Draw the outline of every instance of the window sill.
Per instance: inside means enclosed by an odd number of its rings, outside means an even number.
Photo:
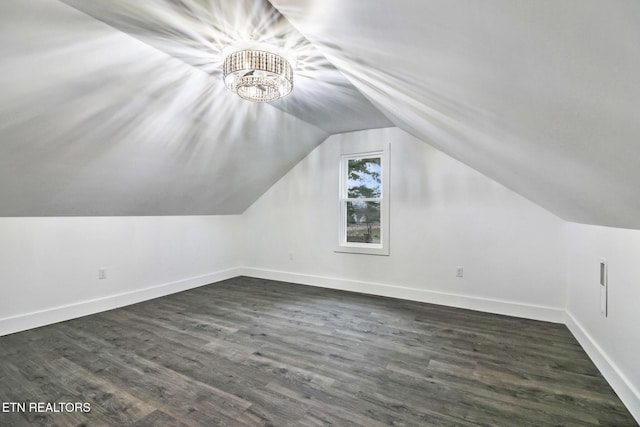
[[[385,248],[380,245],[366,245],[341,245],[337,246],[334,252],[339,253],[346,253],[361,254],[370,255],[385,256],[389,256],[389,248]]]

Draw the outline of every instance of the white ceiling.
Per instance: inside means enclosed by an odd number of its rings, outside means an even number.
[[[295,78],[295,91],[289,96],[271,104],[282,111],[289,113],[332,134],[372,128],[393,126],[391,122],[378,110],[305,38],[266,0],[185,0],[178,2],[167,0],[143,1],[119,0],[60,0],[166,53],[211,75],[219,85],[222,78],[223,50],[237,41],[254,40],[279,46],[297,58]]]
[[[560,1],[468,0],[324,0],[272,0],[281,13],[331,61],[350,81],[399,127],[440,149],[560,216],[571,221],[640,229],[640,2],[633,0],[564,0]]]
[[[240,213],[331,133],[392,125],[389,121],[269,5],[248,10],[232,2],[233,14],[219,4],[207,3],[207,12],[197,9],[206,23],[199,26],[187,14],[186,3],[143,1],[77,2],[90,13],[103,14],[105,23],[63,3],[50,0],[18,0],[0,2],[0,180],[0,216],[168,215]],[[294,95],[273,105],[248,103],[226,89],[220,78],[221,50],[228,43],[223,31],[238,27],[250,15],[264,27],[267,40],[288,32],[296,42],[291,48],[299,54]],[[280,29],[275,33],[266,31],[274,26]],[[187,36],[182,30],[196,28]],[[117,25],[129,32],[113,28]]]
[[[217,214],[242,212],[273,183],[331,133],[396,125],[570,221],[640,229],[640,52],[640,2],[587,0],[540,1],[486,0],[271,0],[277,11],[266,1],[185,0],[181,1],[77,0],[3,0],[0,10],[0,216]],[[244,102],[226,90],[220,79],[221,50],[233,41],[250,38],[281,44],[299,57],[293,95],[269,106]]]

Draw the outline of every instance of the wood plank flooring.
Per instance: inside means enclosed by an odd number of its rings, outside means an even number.
[[[228,426],[380,426],[637,426],[633,419],[565,326],[433,305],[242,277],[119,309],[0,338],[0,402],[91,402],[91,413],[0,413],[0,426],[45,425]]]

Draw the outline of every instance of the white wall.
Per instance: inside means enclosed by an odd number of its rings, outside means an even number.
[[[635,417],[640,421],[640,231],[568,223],[567,228],[569,247],[568,269],[569,273],[569,286],[568,319],[567,324]],[[601,257],[607,258],[609,269],[608,316],[604,318],[600,310],[599,263]]]
[[[229,278],[242,274],[437,303],[553,321],[565,322],[636,418],[640,420],[640,365],[637,356],[640,352],[640,271],[636,267],[640,258],[640,231],[567,223],[479,173],[396,128],[333,135],[295,167],[240,216],[0,218],[0,335],[101,311]],[[391,143],[391,256],[335,253],[339,156],[343,153],[378,149],[387,142]],[[599,311],[598,263],[601,256],[609,260],[609,317],[603,318]],[[107,268],[107,280],[97,280],[97,269]],[[465,267],[465,277],[455,278],[456,265]]]
[[[336,135],[329,138],[277,183],[246,211],[243,217],[245,233],[244,264],[249,275],[400,297],[562,322],[566,298],[564,221],[479,173],[396,128],[389,128]],[[337,240],[337,202],[339,156],[344,153],[378,149],[385,142],[391,142],[391,207],[390,256],[380,256],[334,253]],[[465,278],[455,278],[456,266],[464,266]]]
[[[100,311],[209,283],[237,275],[239,216],[176,216],[172,217],[69,217],[47,218],[0,218],[0,335]],[[107,268],[107,280],[98,280],[98,268]]]

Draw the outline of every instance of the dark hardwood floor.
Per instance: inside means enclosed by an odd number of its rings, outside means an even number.
[[[116,310],[0,338],[0,402],[90,402],[91,413],[0,413],[0,426],[41,425],[67,425],[205,426],[232,425],[315,426],[325,425],[492,426],[632,426],[636,423],[565,326],[418,303],[249,278],[238,278]]]

